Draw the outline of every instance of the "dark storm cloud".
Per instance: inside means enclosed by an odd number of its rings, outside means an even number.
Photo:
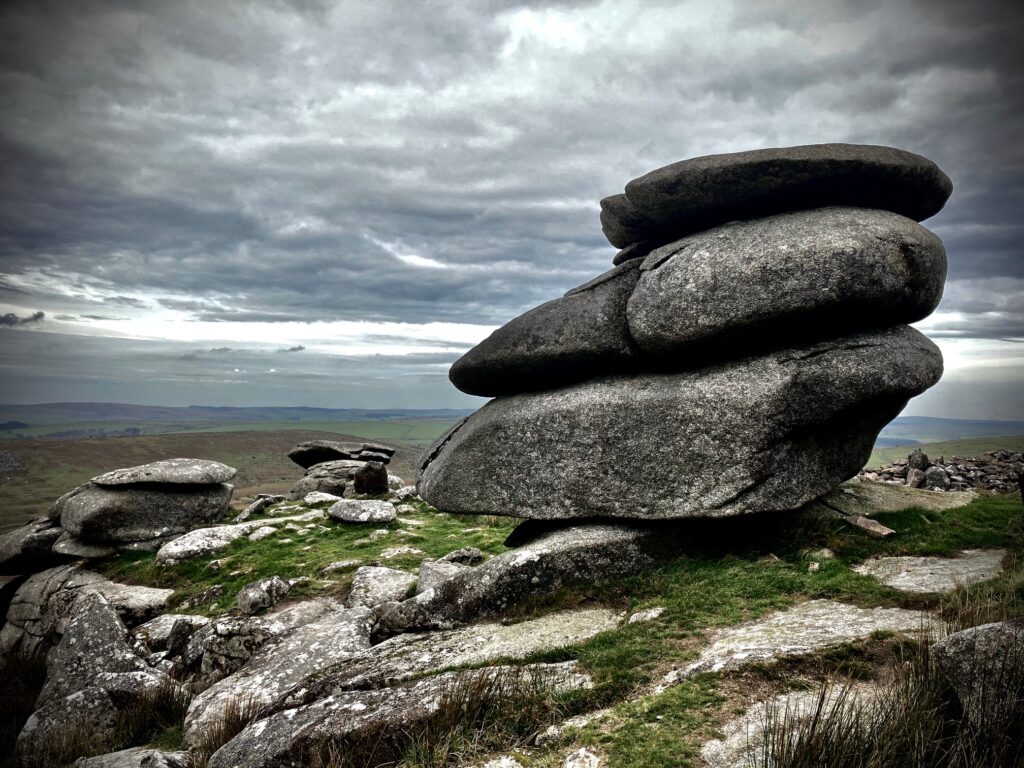
[[[0,326],[9,327],[13,327],[31,324],[41,322],[45,317],[45,313],[40,310],[28,316],[20,317],[13,313],[7,313],[0,316]]]
[[[933,333],[957,337],[1024,338],[1024,315],[1002,299],[1024,296],[1023,221],[1024,153],[1018,134],[1024,110],[1019,34],[1024,12],[1006,3],[907,2],[605,3],[438,3],[419,14],[398,3],[131,3],[17,2],[2,6],[0,24],[8,31],[0,55],[0,294],[17,307],[100,319],[104,303],[141,311],[158,306],[202,322],[431,321],[496,325],[606,269],[614,252],[599,230],[597,201],[648,170],[690,155],[829,140],[892,144],[925,154],[947,170],[957,187],[947,208],[928,223],[947,244],[950,282]]]
[[[296,353],[304,351],[307,348],[303,345],[296,345],[291,347],[278,349],[277,352],[280,353]]]

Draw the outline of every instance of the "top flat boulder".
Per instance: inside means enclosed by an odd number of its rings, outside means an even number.
[[[128,468],[119,469],[94,477],[91,482],[100,486],[116,486],[140,484],[165,484],[214,485],[230,481],[237,473],[236,469],[215,461],[184,458],[174,458]]]
[[[920,222],[941,210],[952,191],[952,182],[933,162],[919,155],[895,148],[875,145],[821,144],[706,156],[681,161],[653,171],[626,184],[625,195],[616,195],[602,200],[602,227],[611,244],[621,248],[639,241],[663,242],[734,220],[758,218],[781,212],[829,206],[867,207],[892,211]]]
[[[395,452],[394,448],[374,443],[345,443],[328,440],[313,440],[301,443],[293,447],[288,453],[289,458],[304,469],[308,469],[314,465],[326,462],[343,460],[380,461],[386,465]]]

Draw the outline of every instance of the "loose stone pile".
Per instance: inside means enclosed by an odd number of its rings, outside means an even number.
[[[858,473],[881,427],[942,375],[941,355],[929,340],[905,324],[927,317],[940,300],[946,271],[945,253],[939,238],[915,222],[939,211],[952,190],[950,180],[931,161],[901,150],[873,146],[819,145],[696,158],[659,169],[629,183],[624,194],[602,200],[602,225],[610,241],[621,248],[612,270],[509,322],[456,362],[449,375],[459,390],[497,398],[449,431],[424,455],[418,487],[422,497],[441,510],[554,519],[589,517],[656,519],[730,515],[797,508]]]
[[[919,449],[915,449],[908,457],[872,470],[864,470],[859,474],[864,479],[931,490],[954,491],[978,489],[1000,492],[1013,492],[1019,490],[1019,479],[1024,469],[1024,458],[1021,453],[999,450],[974,457],[954,456],[948,461],[943,457],[933,462]]]

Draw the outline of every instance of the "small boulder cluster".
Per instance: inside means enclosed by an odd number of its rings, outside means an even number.
[[[1018,492],[1021,475],[1024,471],[1024,458],[1021,453],[1002,450],[990,451],[975,457],[953,456],[950,460],[940,457],[934,462],[920,449],[914,449],[906,459],[899,459],[892,463],[872,470],[862,470],[860,477],[867,480],[930,490],[951,491],[983,490],[1004,493]]]
[[[102,558],[124,551],[159,549],[162,544],[195,528],[217,522],[228,510],[234,487],[228,482],[236,475],[236,469],[218,462],[198,459],[174,458],[117,470],[100,475],[60,497],[50,508],[47,515],[0,537],[0,573],[33,573],[49,565],[77,558]]]
[[[693,158],[653,171],[627,184],[625,193],[602,200],[602,229],[619,251],[613,269],[507,323],[452,365],[449,378],[462,392],[496,398],[438,440],[422,460],[418,488],[423,498],[443,511],[562,519],[591,517],[649,519],[719,516],[796,509],[857,474],[867,459],[879,430],[942,375],[942,357],[933,343],[907,325],[931,314],[941,297],[946,272],[946,256],[940,238],[916,222],[938,213],[952,191],[951,181],[934,163],[918,155],[887,147],[830,144]]]
[[[302,500],[308,493],[319,492],[343,498],[352,498],[358,495],[381,495],[401,487],[402,483],[397,477],[388,474],[387,466],[395,452],[395,448],[374,443],[351,444],[326,440],[315,440],[300,443],[288,452],[289,458],[304,469],[307,474],[289,489],[288,498],[292,500]]]

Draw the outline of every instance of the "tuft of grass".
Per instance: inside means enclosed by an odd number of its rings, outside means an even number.
[[[12,654],[4,657],[0,664],[0,768],[12,768],[16,765],[15,758],[15,747],[18,734],[24,724],[35,709],[35,703],[46,679],[46,662],[44,654]]]
[[[230,741],[256,719],[261,708],[253,699],[230,699],[218,719],[203,730],[197,742],[192,746],[191,755],[193,768],[205,768],[210,759],[215,752]]]
[[[105,754],[148,742],[169,731],[181,728],[190,699],[189,694],[170,679],[163,684],[148,692],[118,711],[112,727],[109,731],[97,727],[91,719],[84,717],[69,722],[54,739],[40,746],[41,751],[30,755],[20,754],[16,748],[11,750],[12,766],[20,765],[28,759],[34,768],[64,768],[79,758]]]
[[[315,768],[375,768],[400,764],[404,768],[437,768],[450,765],[459,765],[492,752],[526,744],[542,729],[563,719],[571,708],[571,695],[553,694],[542,676],[524,674],[522,670],[512,668],[499,674],[455,678],[441,693],[438,708],[426,718],[397,727],[392,723],[373,726],[346,737],[328,740],[303,762]]]

